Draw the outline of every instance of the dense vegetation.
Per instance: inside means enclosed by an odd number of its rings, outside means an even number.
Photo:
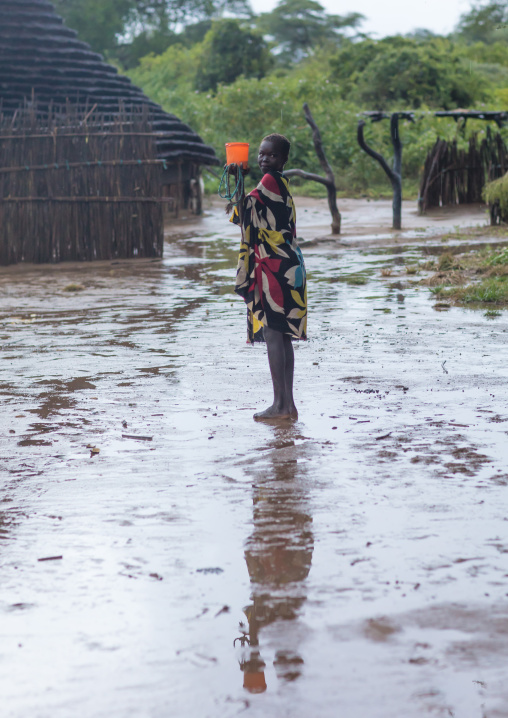
[[[327,14],[317,0],[281,0],[273,12],[254,16],[245,0],[57,0],[58,9],[92,46],[124,70],[150,97],[191,125],[223,157],[224,141],[249,141],[255,148],[264,134],[275,131],[289,135],[293,145],[290,165],[313,171],[319,170],[309,131],[302,114],[302,103],[307,101],[322,132],[326,151],[337,175],[340,190],[349,193],[387,186],[380,167],[360,150],[356,142],[357,115],[364,110],[417,109],[416,122],[402,122],[404,191],[414,193],[425,156],[437,137],[457,138],[464,146],[471,132],[485,133],[487,123],[479,121],[458,122],[432,117],[432,109],[477,108],[508,109],[508,0],[493,0],[476,3],[461,19],[453,34],[445,38],[423,30],[407,35],[375,40],[360,34],[362,16],[356,13],[344,16]],[[387,156],[391,153],[386,121],[368,126],[366,140]]]

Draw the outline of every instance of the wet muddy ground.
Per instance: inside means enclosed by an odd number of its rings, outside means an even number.
[[[244,306],[232,291],[238,237],[215,204],[202,220],[173,227],[163,260],[0,269],[1,433],[0,542],[0,670],[3,717],[171,717],[378,718],[435,716],[485,718],[508,716],[508,410],[507,313],[490,320],[482,312],[457,308],[440,311],[428,290],[413,283],[404,268],[441,249],[439,234],[461,224],[485,223],[484,211],[419,218],[406,207],[403,234],[386,231],[389,203],[351,203],[342,240],[302,243],[309,274],[309,341],[296,346],[296,392],[300,421],[270,426],[253,422],[252,414],[271,399],[265,348],[246,346]],[[300,234],[309,240],[327,233],[323,203],[299,200]]]

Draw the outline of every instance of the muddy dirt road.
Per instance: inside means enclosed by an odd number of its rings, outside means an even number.
[[[238,238],[216,207],[193,225],[180,225],[162,260],[0,270],[1,424],[0,561],[0,673],[3,717],[17,718],[140,718],[258,718],[419,718],[423,716],[494,718],[508,715],[508,378],[506,313],[489,320],[482,312],[454,308],[440,312],[428,290],[411,284],[405,268],[441,246],[436,231],[464,222],[457,216],[421,219],[406,210],[408,231],[393,237],[380,217],[387,205],[371,203],[369,221],[346,220],[342,242],[303,244],[310,281],[309,342],[296,346],[296,395],[301,417],[296,424],[262,425],[251,417],[271,399],[265,348],[246,346],[244,305],[231,293]],[[301,236],[313,237],[328,223],[319,204],[299,201]],[[483,213],[467,216],[467,223],[485,222]]]

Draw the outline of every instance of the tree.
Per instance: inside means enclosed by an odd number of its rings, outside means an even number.
[[[446,109],[465,107],[485,98],[486,88],[483,79],[469,68],[451,42],[440,38],[425,43],[413,38],[396,36],[376,42],[370,40],[355,44],[351,43],[338,54],[331,63],[333,79],[343,86],[344,96],[379,110],[387,109],[396,103],[406,107],[417,108],[423,104]]]
[[[172,45],[181,42],[180,35],[168,29],[166,31],[158,30],[143,30],[132,38],[129,42],[119,43],[114,49],[113,53],[115,57],[121,63],[123,70],[128,70],[137,66],[142,58],[148,55],[161,55]]]
[[[508,38],[508,0],[492,0],[486,4],[480,3],[473,5],[469,11],[461,16],[455,31],[458,37],[468,43],[483,42],[488,44],[497,41],[506,41]]]
[[[185,26],[205,20],[218,19],[223,17],[225,13],[230,13],[238,17],[249,17],[253,14],[248,0],[131,0],[133,4],[133,16],[136,22],[140,23],[145,29],[151,28],[164,29],[168,27],[175,30],[176,26]]]
[[[344,16],[327,14],[322,5],[315,0],[281,0],[272,12],[260,15],[256,23],[259,30],[269,37],[273,39],[277,52],[283,60],[298,61],[308,55],[317,47],[325,43],[332,42],[336,44],[344,35],[344,31],[358,26],[364,18],[360,13],[350,13]]]
[[[222,17],[225,12],[233,13],[238,17],[250,17],[252,13],[248,0],[53,0],[57,12],[62,15],[69,27],[78,30],[79,38],[90,44],[94,51],[117,57],[126,62],[127,66],[132,66],[142,55],[152,52],[160,53],[177,40],[177,32],[186,26]]]
[[[68,27],[78,30],[79,38],[88,43],[96,52],[103,53],[115,47],[117,36],[123,32],[133,7],[134,0],[53,0],[56,10],[65,20]]]
[[[332,219],[331,230],[332,234],[340,234],[341,228],[341,215],[337,205],[337,193],[335,176],[331,166],[325,154],[320,131],[313,117],[308,104],[304,102],[303,109],[305,117],[312,131],[314,148],[320,164],[325,173],[324,177],[316,174],[307,172],[301,169],[286,169],[284,173],[286,177],[296,176],[308,180],[314,181],[324,185],[327,189],[328,203]]]
[[[187,102],[191,99],[196,101],[198,97],[195,92],[195,85],[196,69],[202,50],[202,44],[197,44],[191,47],[184,46],[178,42],[169,46],[165,52],[159,55],[149,55],[142,58],[138,66],[129,72],[130,77],[136,85],[140,86],[151,99],[163,105],[169,103],[169,97],[173,98],[171,111],[175,111],[174,102]],[[192,127],[196,126],[195,120]]]
[[[260,35],[248,29],[242,27],[237,20],[229,19],[213,21],[212,27],[205,37],[196,75],[196,89],[201,91],[216,90],[218,83],[231,84],[239,76],[262,78],[269,66],[269,58],[266,43]]]
[[[360,146],[366,153],[378,162],[390,180],[393,192],[392,211],[392,228],[399,230],[402,228],[401,222],[402,200],[402,144],[399,129],[399,116],[403,116],[407,119],[413,120],[412,113],[399,113],[395,112],[390,116],[383,113],[371,114],[372,121],[378,121],[390,117],[390,135],[394,154],[392,167],[391,168],[383,156],[367,144],[364,137],[364,127],[366,123],[363,119],[358,122],[357,133],[357,139]]]
[[[207,33],[212,27],[212,20],[207,18],[208,19],[201,20],[195,23],[185,26],[179,36],[180,42],[188,46],[194,45],[203,41]]]

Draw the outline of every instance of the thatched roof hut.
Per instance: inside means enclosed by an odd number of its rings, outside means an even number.
[[[66,27],[61,17],[57,15],[52,4],[46,0],[0,0],[0,106],[3,114],[12,115],[35,96],[38,108],[55,104],[69,103],[90,107],[105,115],[116,116],[121,105],[127,109],[144,106],[149,107],[152,127],[157,134],[157,153],[160,158],[179,165],[179,176],[182,177],[182,164],[203,165],[219,164],[215,152],[186,124],[151,101],[126,77],[119,74],[116,68],[104,62],[102,56],[92,52],[88,44],[77,40],[77,32]]]
[[[66,27],[48,0],[0,0],[0,265],[22,262],[50,262],[139,257],[161,257],[163,249],[163,207],[175,215],[183,206],[199,214],[201,207],[200,166],[219,164],[216,155],[190,127],[148,99],[141,90],[77,38],[77,32]]]

